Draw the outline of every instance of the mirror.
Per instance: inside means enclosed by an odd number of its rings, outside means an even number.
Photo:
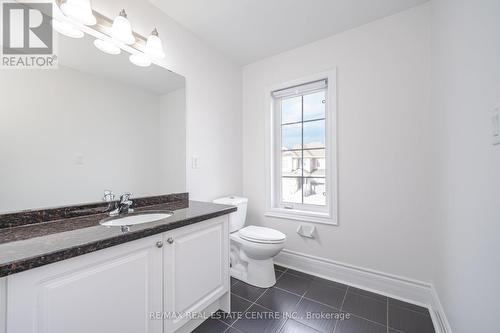
[[[113,190],[117,195],[129,191],[136,197],[166,194],[186,191],[186,156],[185,78],[153,63],[150,67],[137,67],[129,62],[129,54],[123,51],[120,55],[108,55],[94,47],[92,37],[87,35],[81,39],[73,39],[58,35],[58,69],[19,69],[3,70],[0,77],[0,96],[1,100],[0,121],[0,213],[94,202],[100,201],[105,189]]]

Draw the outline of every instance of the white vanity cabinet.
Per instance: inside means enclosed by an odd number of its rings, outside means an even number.
[[[137,240],[12,275],[7,277],[7,296],[6,333],[143,333],[171,333],[189,322],[190,317],[163,320],[150,318],[153,313],[166,315],[170,312],[196,312],[205,310],[209,305],[223,306],[229,301],[229,254],[228,217],[225,215],[160,234]]]

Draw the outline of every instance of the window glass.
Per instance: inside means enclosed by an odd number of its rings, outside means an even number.
[[[298,95],[291,97],[277,97],[281,112],[281,123],[278,122],[281,138],[281,146],[279,150],[279,155],[275,157],[280,159],[281,170],[274,170],[280,182],[277,186],[280,191],[279,201],[282,207],[314,210],[313,206],[327,206],[327,187],[326,124],[326,88],[314,91],[308,90],[306,85],[301,95],[300,90],[303,86],[295,87]],[[296,208],[295,203],[303,206]],[[310,205],[308,209],[303,205]]]
[[[282,132],[282,150],[301,149],[302,147],[302,123],[297,123],[299,124],[295,124],[283,125],[281,126]]]
[[[282,177],[282,201],[285,203],[302,203],[302,178],[298,178]]]
[[[283,99],[281,104],[282,114],[281,113],[282,124],[298,122],[302,121],[302,96],[297,96],[299,97],[295,97]]]
[[[303,149],[312,148],[325,148],[325,120],[317,120],[315,121],[303,122]]]
[[[320,91],[312,94],[304,95],[303,100],[304,104],[304,108],[303,120],[306,121],[318,119],[324,119],[325,117],[326,102],[325,99],[325,91]]]

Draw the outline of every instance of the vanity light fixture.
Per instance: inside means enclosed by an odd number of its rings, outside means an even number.
[[[147,40],[144,52],[148,55],[155,58],[161,59],[165,58],[165,54],[163,50],[162,42],[159,36],[158,30],[155,28],[147,39]]]
[[[82,24],[91,26],[96,24],[97,22],[96,18],[93,14],[91,5],[90,0],[67,0],[61,4],[61,9],[64,14],[74,20]]]
[[[101,51],[108,54],[113,55],[117,55],[121,53],[121,49],[116,45],[110,41],[108,41],[100,39],[96,39],[95,41],[94,39],[94,46]]]
[[[131,24],[127,17],[127,15],[124,9],[122,9],[119,14],[114,20],[111,29],[111,36],[120,42],[130,45],[135,43],[135,38],[132,32]]]
[[[129,58],[130,62],[135,65],[141,67],[147,67],[151,65],[152,63],[150,59],[146,56],[142,54],[131,54]]]

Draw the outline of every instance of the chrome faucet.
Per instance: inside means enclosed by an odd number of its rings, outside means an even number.
[[[109,209],[109,216],[115,216],[134,212],[131,206],[133,202],[130,198],[132,193],[125,193],[120,196],[119,202],[114,200],[115,196],[112,191],[106,190],[104,193],[103,201],[109,202],[108,211]]]

